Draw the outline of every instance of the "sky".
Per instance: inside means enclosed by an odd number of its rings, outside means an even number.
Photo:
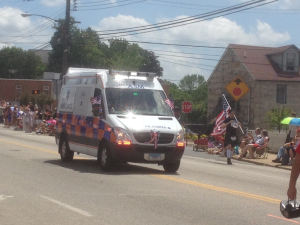
[[[132,43],[137,43],[141,47],[155,52],[164,70],[162,78],[177,83],[187,74],[196,74],[203,75],[207,80],[229,44],[238,44],[271,47],[278,47],[293,44],[300,48],[300,29],[297,24],[300,18],[300,0],[251,0],[215,0],[211,1],[203,0],[71,0],[72,4],[71,16],[82,23],[76,25],[83,29],[90,27],[99,32],[100,36],[104,40],[114,37],[124,38]],[[0,0],[0,48],[7,46],[16,46],[25,49],[37,49],[42,48],[48,44],[54,31],[53,27],[54,23],[52,20],[38,16],[22,17],[21,13],[27,13],[41,15],[55,19],[65,18],[66,0]],[[143,33],[138,32],[132,33],[116,31],[107,34],[109,30],[146,26],[153,28],[153,24],[194,18],[202,15],[202,19],[189,24],[181,23],[171,28],[161,30],[153,29]],[[226,8],[248,3],[252,3],[255,8],[237,12],[239,8],[233,11],[226,11],[220,14],[212,13]],[[48,45],[45,49],[52,49]],[[261,6],[258,4],[266,4]]]

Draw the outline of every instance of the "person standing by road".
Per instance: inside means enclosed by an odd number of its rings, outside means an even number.
[[[287,135],[285,143],[287,143],[292,142],[292,141],[296,134],[296,130],[300,127],[296,125],[289,125],[288,130],[289,130]],[[296,118],[296,112],[292,112],[291,115],[291,117]]]
[[[230,108],[229,113],[229,117],[225,119],[221,127],[224,128],[226,127],[226,132],[225,137],[224,146],[227,151],[226,150],[227,156],[227,164],[232,165],[231,158],[233,154],[234,147],[238,145],[237,130],[240,125],[241,127],[241,123],[236,119],[234,110]]]
[[[0,103],[0,123],[4,123],[3,116],[4,118],[4,108],[5,110],[4,103],[6,102],[2,101]]]
[[[296,152],[296,156],[293,163],[290,178],[289,185],[287,193],[288,198],[291,200],[292,200],[296,199],[297,191],[296,187],[296,183],[300,173],[300,144],[299,144],[296,149],[295,152]]]
[[[10,128],[11,124],[12,116],[11,103],[6,103],[5,118],[5,126],[6,128]]]

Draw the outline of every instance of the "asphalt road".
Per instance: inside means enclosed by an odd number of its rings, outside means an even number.
[[[282,199],[286,199],[286,192],[290,171],[236,161],[230,166],[226,164],[226,159],[214,155],[212,156],[202,152],[193,152],[191,148],[187,148],[179,170],[177,174],[166,174],[161,166],[141,164],[129,164],[119,165],[109,173],[102,172],[97,164],[96,159],[85,155],[78,155],[72,163],[63,163],[57,153],[57,147],[53,137],[31,134],[5,129],[0,124],[0,172],[1,176],[0,187],[0,225],[62,224],[66,225],[89,224],[155,225],[218,224],[295,224],[300,223],[300,219],[284,220],[279,211],[279,204]]]

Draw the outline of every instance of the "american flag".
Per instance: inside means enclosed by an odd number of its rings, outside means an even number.
[[[101,95],[97,95],[99,96],[93,98],[92,100],[92,104],[101,104]]]
[[[216,120],[215,126],[213,130],[212,136],[219,136],[224,134],[226,130],[226,126],[225,128],[222,128],[221,126],[226,118],[228,117],[228,113],[231,108],[228,104],[225,98],[225,96],[222,96],[222,106],[223,110],[221,112],[218,116]]]
[[[173,99],[166,99],[165,102],[170,106],[173,111],[174,108],[174,103]]]

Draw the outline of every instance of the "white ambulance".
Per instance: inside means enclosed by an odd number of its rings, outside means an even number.
[[[155,73],[116,71],[111,71],[99,69],[70,68],[64,77],[58,107],[57,123],[55,136],[58,144],[58,150],[63,161],[73,161],[74,152],[90,155],[96,157],[103,171],[108,171],[114,163],[123,163],[127,162],[142,163],[154,163],[163,166],[166,172],[175,172],[179,169],[180,163],[185,147],[183,130],[174,115],[167,98],[160,83],[157,79]]]

